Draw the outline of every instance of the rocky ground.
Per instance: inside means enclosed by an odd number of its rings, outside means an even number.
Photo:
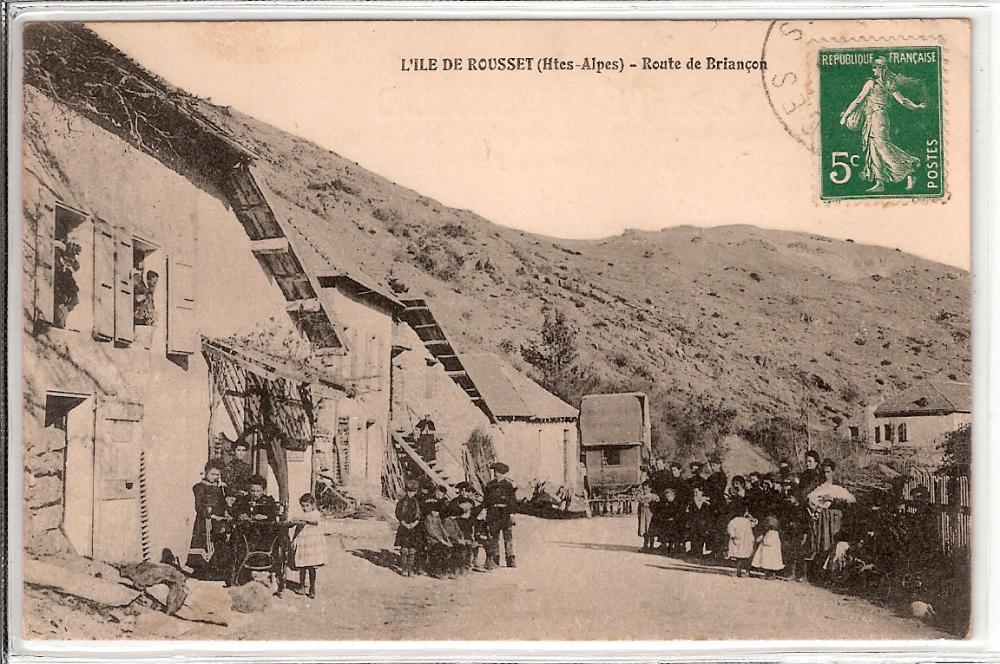
[[[439,640],[576,639],[599,640],[741,639],[935,639],[949,636],[932,626],[856,598],[837,595],[819,587],[780,580],[736,579],[730,570],[637,552],[633,518],[625,517],[567,521],[547,521],[521,516],[515,529],[519,567],[469,575],[455,580],[437,580],[424,576],[404,578],[395,573],[391,524],[377,521],[337,520],[327,522],[330,565],[320,571],[318,596],[314,601],[290,592],[260,613],[236,614],[226,628],[166,617],[149,602],[106,611],[39,588],[28,588],[25,598],[25,631],[30,638],[155,638],[267,640]]]

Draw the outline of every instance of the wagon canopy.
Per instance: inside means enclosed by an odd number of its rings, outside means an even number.
[[[640,393],[622,393],[620,394],[598,394],[584,396],[581,401],[580,424],[580,443],[582,447],[609,446],[633,446],[646,444],[646,432],[645,395]]]

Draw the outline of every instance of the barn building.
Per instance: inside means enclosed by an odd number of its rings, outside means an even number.
[[[510,465],[510,478],[516,485],[526,488],[538,482],[544,482],[553,489],[564,486],[576,493],[581,489],[579,474],[579,451],[577,431],[578,411],[542,387],[495,355],[483,353],[461,353],[461,360],[471,382],[482,398],[485,408],[491,413],[503,433],[494,443],[496,458]]]

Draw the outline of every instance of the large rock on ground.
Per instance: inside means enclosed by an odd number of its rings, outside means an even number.
[[[233,604],[229,592],[219,583],[187,579],[186,586],[187,595],[182,605],[175,615],[178,618],[189,621],[204,622],[220,625],[228,625],[232,618]],[[157,584],[146,589],[147,593],[162,604],[166,605],[170,588],[165,584]]]
[[[35,559],[29,558],[24,561],[23,574],[25,583],[50,588],[56,591],[85,599],[106,606],[124,606],[129,604],[139,596],[139,592],[119,584],[77,572],[56,564]]]

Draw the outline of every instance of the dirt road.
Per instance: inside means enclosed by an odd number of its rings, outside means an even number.
[[[546,639],[639,640],[682,639],[912,639],[945,638],[946,634],[858,599],[843,597],[809,585],[776,580],[734,578],[730,570],[707,568],[664,557],[637,552],[632,518],[611,518],[569,521],[544,521],[521,516],[515,529],[519,567],[474,574],[455,580],[437,580],[425,576],[403,578],[387,565],[394,563],[390,526],[379,522],[330,521],[328,540],[331,564],[319,572],[319,596],[313,600],[290,593],[226,638],[356,640]]]

